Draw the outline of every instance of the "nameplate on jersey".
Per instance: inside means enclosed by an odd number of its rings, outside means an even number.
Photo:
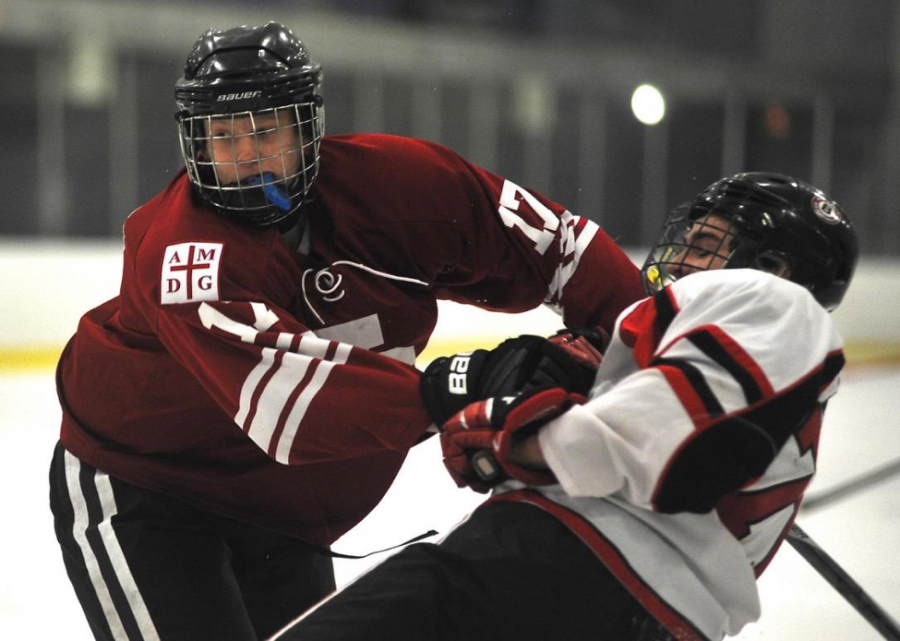
[[[160,289],[161,293],[161,304],[177,304],[204,301],[216,301],[219,297],[219,269],[223,248],[221,243],[188,242],[168,246],[165,251],[162,268]]]

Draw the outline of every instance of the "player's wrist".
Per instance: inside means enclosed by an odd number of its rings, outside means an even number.
[[[509,463],[523,468],[539,470],[543,470],[550,469],[544,457],[537,434],[535,434],[523,439],[516,439],[511,443],[508,451],[506,457]]]

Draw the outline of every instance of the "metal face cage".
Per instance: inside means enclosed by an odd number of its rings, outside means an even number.
[[[667,218],[657,241],[641,271],[644,287],[648,295],[653,295],[679,278],[692,273],[728,267],[738,245],[739,230],[737,218],[710,212],[699,214],[695,211],[692,216],[690,207],[684,205],[672,211]]]
[[[274,108],[225,114],[183,116],[178,120],[182,154],[191,182],[198,187],[203,198],[220,211],[257,226],[271,225],[286,218],[300,206],[317,176],[320,157],[320,146],[324,133],[324,111],[319,101],[313,100]]]

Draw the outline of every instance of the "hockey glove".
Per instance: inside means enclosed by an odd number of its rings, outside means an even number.
[[[562,348],[577,362],[596,371],[599,367],[608,344],[609,336],[600,326],[594,328],[562,329],[549,339],[550,342]],[[575,390],[585,394],[590,390]]]
[[[588,356],[588,347],[585,342],[560,338],[555,342],[538,336],[524,335],[503,342],[493,350],[480,350],[436,359],[426,369],[421,377],[420,391],[429,414],[436,425],[440,426],[456,413],[474,401],[498,396],[512,396],[523,390],[546,386],[558,386],[586,395],[594,381],[596,367],[599,363],[598,355]]]
[[[498,483],[508,478],[514,478],[530,485],[546,485],[556,483],[554,475],[548,470],[526,468],[512,462],[508,456],[514,441],[534,435],[542,425],[561,414],[574,404],[584,403],[587,399],[577,394],[572,394],[559,387],[545,387],[523,392],[516,396],[494,397],[470,404],[444,424],[441,442],[445,467],[459,487],[468,486],[482,494]]]

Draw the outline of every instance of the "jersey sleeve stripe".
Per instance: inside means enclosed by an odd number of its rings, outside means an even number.
[[[280,413],[278,422],[269,441],[267,453],[270,458],[276,459],[277,455],[277,450],[289,418],[290,412],[285,409]],[[312,366],[308,368],[306,373],[291,393],[285,404],[285,408],[293,408],[302,392],[305,390],[312,380],[318,367],[314,361]]]
[[[297,347],[297,352],[306,356],[318,359],[325,359],[330,348],[334,343],[329,340],[321,338],[310,332],[303,334],[300,342]]]
[[[577,263],[599,230],[599,225],[587,219],[575,216],[576,223],[575,230],[576,237],[575,246],[575,259]]]
[[[687,339],[709,358],[727,371],[740,385],[748,404],[752,404],[762,399],[764,395],[771,395],[773,391],[771,385],[759,365],[734,341],[717,327],[709,326],[700,329],[687,335]]]
[[[259,362],[250,373],[245,380],[242,386],[239,399],[239,408],[234,420],[237,425],[246,430],[245,425],[250,415],[253,404],[253,399],[262,379],[265,375],[273,366],[277,350],[270,348],[263,348],[261,358]]]
[[[344,343],[335,343],[337,348],[332,361],[320,361],[310,382],[306,386],[295,402],[285,424],[284,429],[279,439],[275,460],[283,464],[288,464],[291,450],[300,425],[314,398],[324,386],[334,366],[346,363],[353,347]]]
[[[710,419],[724,414],[724,409],[707,382],[700,369],[683,359],[657,358],[650,364],[663,373],[694,422],[696,428],[702,428],[708,425]],[[696,398],[702,403],[703,412],[698,413],[696,410]],[[673,375],[675,371],[679,375]]]
[[[563,223],[560,228],[561,237],[560,244],[561,249],[559,263],[549,287],[545,302],[549,304],[558,304],[562,298],[565,288],[577,269],[583,254],[599,230],[599,226],[594,222],[575,216],[567,211],[562,216]]]
[[[286,463],[296,433],[309,405],[325,383],[334,364],[345,363],[353,346],[322,339],[309,332],[300,335],[287,333],[279,334],[275,343],[282,349],[263,347],[261,358],[242,385],[238,410],[234,420],[261,449],[280,462]]]
[[[825,373],[824,363],[788,388],[780,391],[773,397],[769,397],[750,407],[748,411],[742,413],[742,417],[766,431],[773,439],[779,448],[804,425],[818,406],[818,398]]]
[[[313,361],[310,357],[298,354],[279,352],[282,357],[280,366],[268,382],[255,405],[256,413],[251,422],[248,434],[261,449],[268,451],[272,437],[289,398],[302,380]]]

